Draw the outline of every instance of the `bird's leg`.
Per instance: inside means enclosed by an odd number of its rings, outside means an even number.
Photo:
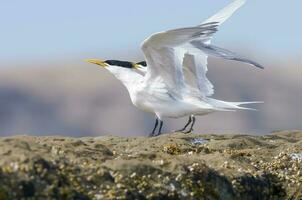
[[[186,125],[185,124],[184,128],[176,131],[174,132],[184,132],[191,123],[192,121],[192,116],[190,116],[188,121]]]
[[[192,123],[190,128],[189,131],[185,132],[186,133],[191,133],[193,130],[194,124],[195,126],[196,119],[194,115],[191,116],[192,120]]]
[[[149,138],[150,137],[154,136],[156,129],[158,125],[158,118],[156,118],[155,125],[152,132],[149,134]]]
[[[162,120],[158,120],[160,121],[160,125],[159,130],[157,136],[161,135],[162,134],[161,130],[162,132],[163,122]]]

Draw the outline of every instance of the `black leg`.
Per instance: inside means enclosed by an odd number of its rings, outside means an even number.
[[[192,121],[192,116],[190,116],[188,121],[184,128],[176,131],[174,132],[184,132],[191,123]]]
[[[163,122],[162,120],[158,120],[160,121],[160,125],[159,130],[157,136],[161,135],[162,134],[161,130],[162,132]]]
[[[195,116],[192,115],[192,123],[190,128],[189,131],[185,132],[186,133],[191,133],[194,129],[193,130],[196,120]]]
[[[158,125],[158,120],[156,117],[155,125],[152,132],[149,134],[149,138],[150,137],[154,136],[156,129]]]

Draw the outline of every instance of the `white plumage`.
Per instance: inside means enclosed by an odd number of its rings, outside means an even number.
[[[239,8],[245,3],[245,0],[236,0],[200,25],[191,27],[181,28],[153,34],[142,43],[141,48],[145,56],[147,68],[139,67],[121,67],[115,62],[88,60],[92,63],[101,65],[107,69],[117,77],[128,89],[133,104],[144,111],[150,112],[155,114],[157,118],[155,127],[151,135],[155,135],[155,131],[159,120],[161,124],[158,133],[160,135],[163,122],[163,118],[178,118],[186,116],[191,116],[189,122],[193,122],[190,131],[192,131],[195,120],[194,115],[204,115],[216,111],[229,111],[239,109],[249,109],[240,107],[240,105],[258,102],[228,102],[217,100],[209,97],[214,94],[213,84],[206,78],[208,56],[218,57],[230,60],[234,60],[246,63],[261,68],[263,67],[257,63],[236,54],[228,50],[211,45],[211,40],[218,27],[234,13]],[[188,123],[185,128],[190,124]]]

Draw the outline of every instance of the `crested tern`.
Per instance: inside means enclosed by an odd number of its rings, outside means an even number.
[[[242,107],[242,105],[261,102],[230,102],[218,100],[210,98],[214,93],[214,87],[206,76],[208,70],[207,65],[207,60],[209,56],[242,62],[263,69],[261,65],[249,59],[225,49],[212,45],[211,41],[219,26],[224,22],[238,9],[244,4],[246,0],[235,0],[209,19],[199,25],[175,29],[162,32],[156,33],[144,40],[141,46],[146,61],[135,63],[126,61],[112,60],[88,59],[87,62],[98,65],[110,71],[117,79],[121,81],[128,90],[132,103],[141,110],[155,114],[156,118],[155,125],[150,136],[156,136],[161,134],[164,118],[179,118],[189,116],[189,121],[181,131],[185,131],[188,126],[191,125],[188,132],[191,132],[195,123],[195,116],[205,115],[217,111],[231,111],[243,109],[252,110],[251,108]],[[156,131],[159,125],[157,135]]]

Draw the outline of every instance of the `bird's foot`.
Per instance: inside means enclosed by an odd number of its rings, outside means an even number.
[[[182,133],[187,134],[189,134],[193,132],[193,129],[190,129],[190,130],[182,132]]]
[[[156,133],[158,134],[154,134],[150,137],[156,137],[161,135],[163,133]]]
[[[191,129],[187,131],[185,130],[187,129],[182,129],[178,130],[175,130],[172,132],[177,133],[177,132],[180,133],[188,134],[193,132],[193,129]]]
[[[186,129],[182,129],[178,130],[173,130],[174,133],[178,132],[182,132],[182,134],[185,130]]]
[[[155,137],[155,134],[153,133],[151,133],[147,136],[150,137]]]
[[[152,133],[151,134],[150,132],[149,137],[156,137],[162,135],[162,133],[156,133],[158,134]]]

